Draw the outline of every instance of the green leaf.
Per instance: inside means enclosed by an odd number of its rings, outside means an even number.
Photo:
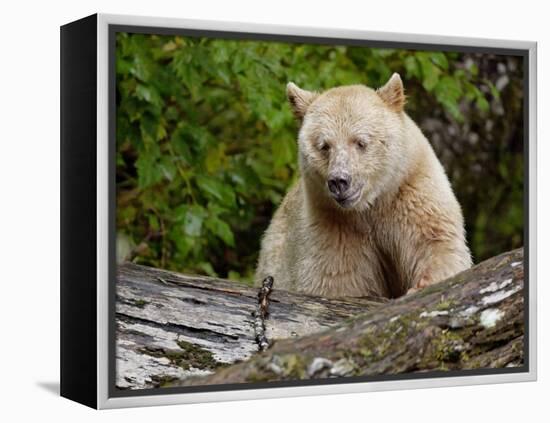
[[[440,52],[434,52],[430,53],[431,57],[430,57],[432,62],[441,68],[445,70],[449,69],[449,64],[447,58],[444,53]]]
[[[174,242],[179,256],[183,259],[187,258],[194,248],[196,242],[196,238],[189,237],[184,234],[178,234],[178,236],[175,236]]]
[[[154,231],[158,231],[160,227],[158,219],[155,214],[150,214],[148,217],[148,222],[150,229]]]
[[[230,227],[227,223],[216,216],[210,216],[205,222],[205,226],[216,236],[223,240],[226,245],[233,247],[235,246],[234,236],[232,231]]]
[[[173,131],[170,138],[170,142],[176,155],[177,155],[179,159],[183,159],[187,164],[193,163],[194,159],[190,148],[191,142],[190,138],[188,137],[186,129],[182,126],[180,126],[175,130]]]
[[[225,144],[221,143],[215,146],[208,149],[205,160],[205,165],[208,173],[214,173],[217,171],[222,170],[222,165],[224,161],[225,157],[224,148],[225,150]]]
[[[476,105],[480,111],[485,112],[487,112],[489,109],[489,104],[487,100],[481,95],[482,96],[478,96],[476,100]]]
[[[289,164],[293,163],[295,158],[295,152],[297,147],[296,142],[293,138],[286,136],[288,137],[281,137],[273,140],[271,144],[272,148],[274,164],[276,168],[279,168]]]
[[[130,73],[132,67],[132,63],[130,61],[123,59],[125,58],[118,57],[116,61],[116,71],[117,75],[121,75],[126,76]]]
[[[151,86],[146,86],[142,84],[138,84],[136,88],[136,96],[140,99],[147,102],[152,104],[158,108],[162,107],[162,100],[155,88]]]
[[[500,93],[499,91],[493,83],[489,80],[485,80],[486,85],[489,87],[491,94],[495,99],[500,99]]]
[[[231,52],[229,47],[226,42],[216,41],[212,45],[213,50],[212,57],[214,62],[219,65],[223,63],[227,63],[231,57]]]
[[[234,207],[235,203],[235,194],[231,187],[212,177],[202,175],[198,175],[196,179],[198,187],[209,197],[215,199],[219,201],[224,205],[230,207]]]
[[[440,99],[445,98],[450,99],[454,101],[458,101],[462,95],[462,91],[461,87],[459,83],[455,78],[448,76],[444,76],[439,80],[437,84],[434,88],[435,95]]]
[[[207,262],[201,262],[197,264],[197,267],[209,276],[214,277],[218,277],[218,275],[214,269],[211,263]]]
[[[421,76],[421,72],[417,59],[412,55],[408,55],[404,60],[404,65],[406,72],[407,78],[413,78],[411,77],[420,78]]]
[[[457,102],[447,99],[442,99],[441,103],[454,119],[460,122],[463,122],[464,118],[464,117],[458,106]]]
[[[155,155],[145,154],[141,154],[135,162],[135,166],[137,170],[138,178],[138,187],[142,189],[146,188],[157,183],[162,179],[163,175],[161,170],[158,165]]]
[[[120,151],[117,151],[116,156],[116,166],[119,167],[125,167],[125,161],[123,156]]]
[[[177,170],[175,165],[171,157],[163,156],[160,161],[159,165],[159,169],[164,178],[165,178],[169,181],[173,180],[176,174]]]
[[[437,99],[455,119],[462,121],[463,117],[459,107],[459,102],[463,94],[462,89],[459,83],[456,79],[449,76],[443,76],[438,82],[434,88],[434,93]]]
[[[421,52],[416,56],[419,61],[420,66],[422,75],[422,84],[426,90],[430,92],[437,85],[441,71],[430,59],[430,54]]]
[[[197,237],[201,235],[202,227],[203,222],[207,214],[205,209],[200,206],[195,205],[189,207],[186,212],[185,216],[184,225],[184,230],[187,235],[193,237]]]

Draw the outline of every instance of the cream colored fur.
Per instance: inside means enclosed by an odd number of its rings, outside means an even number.
[[[267,275],[274,276],[274,288],[330,297],[377,295],[387,297],[396,297],[444,279],[470,267],[471,259],[465,238],[462,213],[445,173],[429,143],[417,126],[404,111],[405,98],[400,77],[395,73],[385,86],[377,91],[359,85],[334,88],[320,94],[303,90],[289,82],[287,93],[294,112],[302,123],[298,138],[301,178],[289,191],[274,216],[263,238],[255,280],[258,285]],[[333,197],[326,182],[335,175],[348,175],[352,180],[344,199]]]

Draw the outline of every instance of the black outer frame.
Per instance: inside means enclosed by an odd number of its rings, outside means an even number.
[[[97,250],[97,165],[96,153],[97,131],[97,14],[61,27],[61,159],[61,375],[61,395],[92,407],[97,408],[98,367],[97,356]],[[115,139],[116,105],[115,32],[128,32],[152,34],[197,36],[289,42],[306,42],[316,44],[333,44],[425,50],[439,50],[513,55],[523,57],[524,87],[524,160],[527,166],[529,158],[529,50],[491,47],[462,47],[454,45],[407,42],[344,39],[242,32],[108,24],[109,65],[109,91],[108,95],[109,117],[109,293],[109,322],[108,397],[113,398],[203,392],[353,383],[362,382],[452,377],[529,372],[529,308],[524,309],[525,324],[524,367],[518,368],[465,370],[406,375],[390,375],[370,377],[352,377],[345,380],[327,380],[219,385],[122,391],[115,388],[115,279],[116,271],[115,248]],[[529,278],[529,168],[524,165],[524,262]],[[524,295],[529,305],[529,283],[525,283]]]
[[[93,408],[97,407],[97,221],[97,177],[97,149],[97,15],[93,15],[61,27],[61,80],[60,85],[61,107],[61,167],[60,171],[61,197],[60,209],[61,227],[61,258],[60,345],[61,396],[68,398]]]

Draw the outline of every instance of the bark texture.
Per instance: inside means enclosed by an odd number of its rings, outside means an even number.
[[[119,267],[117,290],[117,385],[122,388],[261,382],[336,377],[365,376],[432,371],[523,366],[524,356],[524,291],[523,250],[519,249],[492,258],[454,277],[410,295],[391,301],[360,299],[329,300],[277,291],[276,280],[270,299],[270,316],[265,322],[268,339],[277,341],[265,352],[259,353],[254,337],[254,319],[252,314],[257,304],[257,291],[229,281],[187,276],[129,264]]]
[[[118,267],[116,294],[116,325],[117,329],[116,386],[122,389],[133,389],[157,387],[181,382],[192,376],[206,375],[235,362],[246,360],[259,351],[255,330],[255,314],[258,304],[258,290],[238,283],[220,279],[184,275],[128,263]],[[289,338],[293,339],[329,328],[378,305],[384,299],[360,299],[332,300],[273,290],[269,297],[269,314],[266,320],[265,334],[270,341]]]

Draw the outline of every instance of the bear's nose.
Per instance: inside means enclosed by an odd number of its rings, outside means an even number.
[[[336,175],[333,175],[329,177],[327,184],[330,192],[335,195],[340,195],[344,193],[349,189],[351,181],[351,176],[347,174],[340,174]]]

